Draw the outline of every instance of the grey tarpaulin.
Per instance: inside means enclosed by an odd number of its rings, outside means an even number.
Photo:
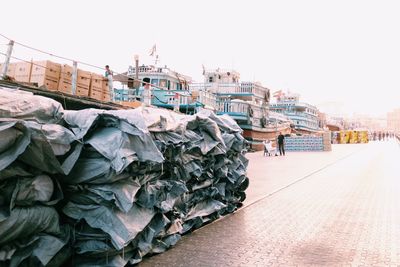
[[[109,266],[119,266],[129,263],[137,263],[147,254],[160,253],[178,241],[181,235],[228,212],[234,211],[245,197],[244,191],[248,182],[246,175],[247,161],[242,154],[245,142],[241,134],[241,130],[231,118],[226,116],[216,116],[211,112],[206,111],[190,116],[152,108],[140,108],[135,110],[107,111],[90,109],[81,111],[65,111],[64,121],[85,145],[79,159],[69,175],[65,176],[64,183],[70,184],[66,189],[66,197],[69,201],[63,210],[64,214],[76,220],[79,230],[76,246],[76,250],[79,255],[74,261],[74,265],[79,266],[98,265],[105,264],[107,256]],[[138,221],[135,214],[141,217]]]
[[[50,100],[37,109],[27,108],[27,112],[0,112],[0,204],[0,266],[123,266],[140,262],[144,256],[163,252],[178,241],[182,235],[240,207],[248,184],[246,175],[247,161],[243,154],[245,143],[240,127],[229,116],[216,116],[213,112],[204,110],[194,115],[184,115],[161,109],[149,108],[110,111],[91,109],[76,111],[64,111]],[[9,98],[13,93],[7,92]]]
[[[22,154],[30,143],[31,133],[27,129],[22,121],[11,120],[7,119],[7,120],[0,119],[0,170],[4,169],[18,158],[18,156]]]
[[[25,120],[30,120],[35,121],[41,123],[55,123],[59,122],[62,117],[63,113],[63,109],[61,104],[54,100],[45,97],[34,95],[31,93],[17,90],[13,89],[8,89],[0,87],[0,118],[13,118]]]

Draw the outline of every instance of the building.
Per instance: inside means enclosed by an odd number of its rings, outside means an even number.
[[[262,141],[269,139],[276,139],[276,132],[291,133],[290,121],[287,117],[277,114],[271,114],[269,110],[270,93],[270,89],[257,82],[240,81],[240,73],[234,70],[227,70],[219,69],[207,70],[203,70],[204,79],[204,83],[191,83],[189,86],[191,92],[205,92],[212,93],[216,98],[216,104],[215,109],[218,114],[227,114],[233,118],[243,130],[243,135],[250,143],[254,149],[258,149],[262,148]]]
[[[279,113],[286,115],[293,123],[295,130],[300,133],[309,133],[321,131],[320,123],[319,118],[321,115],[316,107],[307,103],[300,101],[300,95],[291,93],[287,95],[281,92],[275,96],[277,97],[277,102],[270,105],[270,110]]]
[[[387,113],[387,128],[389,131],[393,131],[397,133],[400,133],[400,108]]]

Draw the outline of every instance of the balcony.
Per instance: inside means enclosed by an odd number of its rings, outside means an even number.
[[[189,85],[190,90],[197,91],[209,91],[219,95],[255,96],[261,98],[265,98],[268,93],[269,93],[269,89],[255,83],[249,82],[243,82],[241,83],[193,83]]]
[[[217,113],[222,114],[226,114],[230,115],[235,118],[239,118],[250,117],[258,119],[262,118],[267,116],[267,111],[266,109],[259,106],[254,105],[250,103],[243,102],[229,101],[218,101],[217,104],[216,109]]]

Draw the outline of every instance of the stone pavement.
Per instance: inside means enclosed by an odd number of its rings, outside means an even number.
[[[366,148],[366,145],[352,144],[346,145],[333,145],[333,152],[289,152],[283,157],[279,156],[263,157],[263,152],[249,153],[245,156],[249,159],[248,174],[251,180],[250,187],[246,191],[247,197],[244,204],[246,206],[276,191],[301,179],[334,163]]]
[[[270,184],[274,189],[265,189],[265,196],[261,197],[261,188],[249,188],[249,193],[256,194],[249,197],[254,202],[248,202],[246,206],[235,213],[183,237],[176,246],[163,254],[151,257],[142,262],[139,266],[400,266],[400,170],[400,147],[394,142],[382,142],[365,145],[334,146],[334,152],[289,154],[286,158],[271,158],[271,162],[265,163],[265,170],[257,164],[249,168],[250,180],[259,186]],[[256,182],[252,176],[275,182]],[[251,161],[263,160],[253,153]]]

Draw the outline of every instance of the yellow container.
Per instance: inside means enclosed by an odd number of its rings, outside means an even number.
[[[352,144],[358,143],[358,132],[356,131],[349,131],[349,143]]]
[[[347,131],[340,131],[339,134],[339,143],[342,144],[347,144],[349,141],[349,132]]]
[[[368,141],[368,132],[366,131],[359,131],[359,135],[358,137],[359,143],[368,143],[369,139]]]

